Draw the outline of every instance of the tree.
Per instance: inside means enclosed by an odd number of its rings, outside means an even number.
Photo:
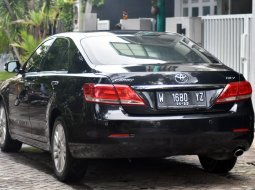
[[[55,33],[57,29],[59,20],[63,23],[65,31],[72,31],[72,6],[73,0],[30,0],[26,1],[22,0],[4,0],[0,2],[0,40],[1,44],[0,53],[10,50],[14,53],[15,57],[21,61],[26,59],[32,52],[37,45],[47,36]]]
[[[1,43],[0,48],[0,52],[9,52],[10,50],[9,46],[9,42],[8,37],[5,32],[0,32],[0,45]]]
[[[10,25],[11,21],[13,21],[17,19],[17,17],[21,14],[20,10],[22,9],[16,9],[16,2],[13,0],[2,0],[4,1],[0,2],[0,15],[2,19],[0,21],[0,33],[1,33],[0,37],[7,38],[8,43],[12,42],[15,38],[15,35],[14,35],[17,30],[17,28],[13,27]],[[17,48],[16,47],[12,47],[12,50],[17,59],[21,60],[20,59],[19,52]],[[3,48],[3,50],[7,49],[8,48]],[[0,39],[0,41],[3,41],[3,39]]]
[[[65,31],[73,31],[73,6],[74,0],[8,0],[0,1],[0,42],[1,44],[0,53],[11,51],[15,56],[18,60],[22,61],[26,60],[28,56],[32,53],[36,46],[44,39],[48,36],[54,34],[58,31],[64,32]],[[84,4],[86,11],[91,12],[92,6],[100,6],[104,4],[104,0],[82,0]]]

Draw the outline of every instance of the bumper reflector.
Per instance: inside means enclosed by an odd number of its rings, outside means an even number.
[[[134,138],[135,135],[133,134],[112,134],[107,137],[111,138]]]
[[[238,133],[248,132],[251,131],[247,128],[240,128],[238,129],[233,129],[233,132]]]

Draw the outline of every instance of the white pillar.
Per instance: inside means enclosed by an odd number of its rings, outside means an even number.
[[[175,10],[174,16],[177,17],[182,17],[181,12],[182,14],[182,9],[181,11],[182,6],[181,6],[183,1],[181,0],[175,0],[175,7],[174,12]]]
[[[252,42],[251,57],[251,61],[250,65],[251,73],[250,71],[251,77],[250,82],[251,82],[253,89],[253,96],[252,96],[254,108],[255,108],[255,4],[254,0],[252,4],[253,7],[253,11],[252,16],[253,14],[252,23],[252,27],[251,38]]]
[[[222,13],[222,0],[217,0],[217,15],[221,15]]]
[[[93,5],[92,0],[89,0],[88,2],[87,0],[85,13],[91,13],[92,11],[92,9]]]
[[[229,0],[228,5],[229,6],[228,13],[229,15],[232,14],[232,4],[231,0]]]

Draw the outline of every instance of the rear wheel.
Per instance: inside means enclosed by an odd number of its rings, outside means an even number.
[[[8,128],[8,124],[7,120],[6,113],[5,109],[2,103],[0,101],[0,146],[2,151],[5,152],[17,152],[21,149],[22,143],[16,140],[13,140],[10,135],[9,132]]]
[[[55,174],[59,180],[64,182],[73,181],[77,181],[81,180],[84,175],[85,175],[87,167],[87,163],[84,160],[78,159],[73,158],[70,153],[68,146],[68,140],[66,132],[66,128],[65,123],[62,117],[58,117],[55,121],[53,129],[51,142],[52,146],[52,157],[54,169]]]
[[[237,160],[237,158],[233,158],[224,160],[216,160],[211,158],[200,156],[199,155],[199,159],[201,164],[205,171],[207,171],[213,173],[226,173],[230,171],[235,165]]]

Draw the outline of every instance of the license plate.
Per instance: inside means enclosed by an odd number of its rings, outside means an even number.
[[[193,108],[197,107],[200,108],[205,107],[207,106],[206,102],[206,92],[204,91],[188,91],[174,92],[170,91],[172,92],[157,92],[157,104],[159,109],[170,108],[185,108],[183,107],[189,108]]]

